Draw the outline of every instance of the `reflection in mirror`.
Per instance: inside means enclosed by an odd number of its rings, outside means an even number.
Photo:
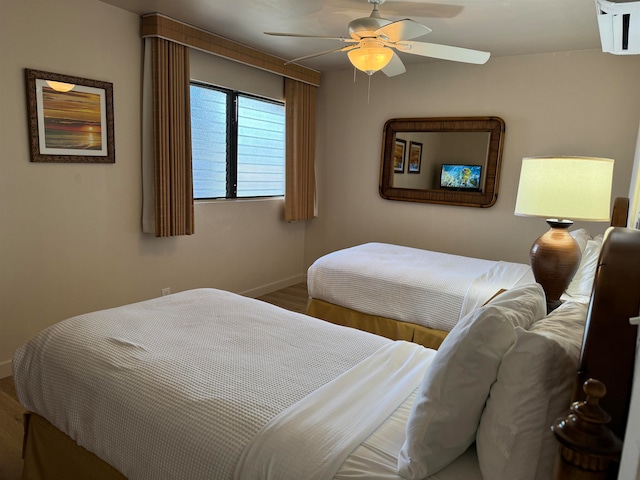
[[[386,199],[483,207],[490,207],[496,202],[504,129],[504,122],[496,117],[464,117],[460,118],[440,118],[394,119],[386,122],[383,137],[383,154],[380,185],[380,194]]]
[[[396,132],[396,142],[403,140],[410,146],[407,155],[407,167],[401,170],[395,168],[391,186],[402,188],[407,188],[425,190],[443,188],[472,188],[476,191],[483,191],[489,140],[489,132],[464,132],[464,141],[459,141],[461,133],[451,132]],[[448,166],[443,169],[443,165]]]

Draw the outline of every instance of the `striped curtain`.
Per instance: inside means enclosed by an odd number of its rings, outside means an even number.
[[[143,102],[143,170],[144,180],[143,232],[154,233],[157,237],[188,235],[194,234],[194,207],[192,186],[191,151],[189,47],[156,37],[145,39],[145,62]]]
[[[319,73],[296,65],[282,66],[282,60],[194,28],[158,14],[149,14],[142,17],[142,36],[145,41],[145,51],[143,89],[143,231],[160,237],[194,234],[194,210],[191,162],[191,142],[189,84],[189,46],[263,68],[284,76],[287,124],[286,147],[285,220],[290,222],[312,219],[316,214],[315,163],[315,124],[317,87],[320,77]]]
[[[312,219],[316,214],[315,171],[315,124],[317,87],[285,77],[286,131],[286,174],[285,197],[285,220],[289,222]]]

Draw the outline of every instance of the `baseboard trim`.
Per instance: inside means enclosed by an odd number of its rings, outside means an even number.
[[[275,282],[240,293],[240,294],[251,298],[255,298],[271,293],[275,291],[295,285],[306,281],[306,274],[301,274],[291,277]]]
[[[7,361],[0,362],[0,378],[4,378],[8,377],[12,375],[12,360],[5,360]]]

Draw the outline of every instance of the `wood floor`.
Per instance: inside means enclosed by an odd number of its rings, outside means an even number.
[[[22,416],[25,409],[18,403],[12,377],[0,378],[0,480],[17,480],[21,479],[22,462],[21,455],[23,432]],[[258,298],[259,299],[282,307],[289,310],[304,313],[306,309],[307,299],[307,288],[305,283],[301,283]]]
[[[0,479],[7,480],[19,480],[21,477],[22,463],[21,454],[23,430],[22,417],[24,409],[18,402],[16,396],[12,377],[7,377],[0,380]]]

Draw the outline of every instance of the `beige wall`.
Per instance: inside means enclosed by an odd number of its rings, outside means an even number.
[[[140,96],[142,53],[138,16],[93,0],[0,0],[0,378],[10,374],[10,361],[15,349],[37,331],[68,316],[155,297],[167,286],[175,292],[191,288],[214,287],[256,295],[302,280],[303,276],[304,225],[283,223],[283,200],[221,202],[196,205],[196,236],[160,240],[141,233]],[[116,161],[115,165],[67,164],[38,164],[29,162],[24,67],[111,82],[114,86]]]
[[[442,61],[408,66],[407,73],[391,79],[377,72],[371,79],[369,102],[366,75],[359,74],[354,84],[352,70],[323,74],[320,98],[318,150],[319,216],[307,228],[304,257],[307,265],[323,254],[336,249],[370,241],[389,242],[465,255],[527,263],[530,245],[547,228],[544,220],[513,216],[521,159],[526,156],[561,154],[611,157],[615,159],[613,196],[628,195],[640,115],[640,56],[616,56],[593,50],[539,55],[493,58],[485,65],[469,65]],[[507,124],[498,201],[489,209],[411,203],[385,200],[378,195],[379,170],[383,127],[386,120],[398,117],[463,116],[501,116]],[[576,224],[575,228],[583,226],[595,233],[603,232],[606,223]]]

